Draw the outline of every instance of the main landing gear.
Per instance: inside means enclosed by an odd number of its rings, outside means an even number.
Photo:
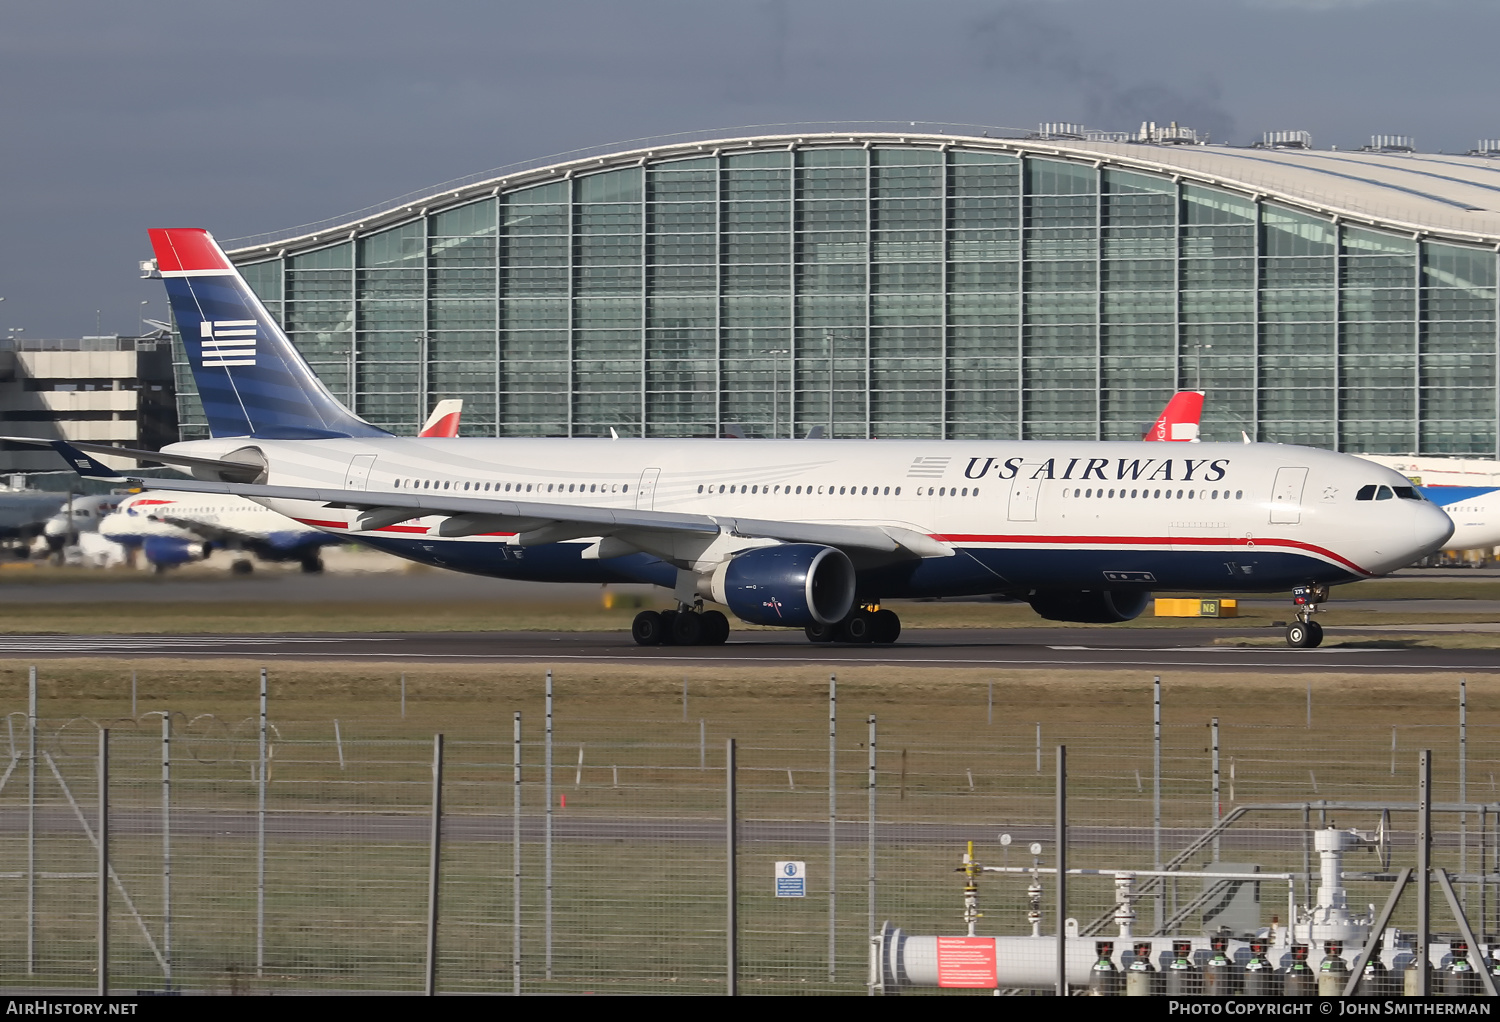
[[[1326,601],[1329,593],[1328,586],[1295,586],[1293,593],[1295,608],[1293,621],[1288,624],[1286,631],[1286,640],[1288,645],[1295,648],[1315,648],[1321,644],[1323,637],[1323,627],[1313,619],[1316,606]]]
[[[664,645],[687,646],[724,644],[730,632],[730,626],[726,616],[718,611],[702,611],[700,606],[682,606],[678,611],[643,611],[635,617],[632,626],[632,637],[638,645],[647,646]]]
[[[880,609],[877,603],[856,608],[847,618],[835,625],[814,624],[806,627],[805,632],[809,640],[815,642],[875,643],[894,643],[900,635],[901,623],[898,615],[888,609]]]

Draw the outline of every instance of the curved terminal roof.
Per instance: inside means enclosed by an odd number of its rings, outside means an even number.
[[[1385,230],[1500,248],[1500,160],[1462,155],[1077,141],[914,132],[822,132],[723,138],[666,144],[535,166],[464,183],[322,223],[229,242],[234,260],[244,262],[305,250],[363,235],[411,218],[529,185],[601,171],[715,153],[852,145],[954,148],[1056,158],[1158,174],[1280,202],[1321,215]]]

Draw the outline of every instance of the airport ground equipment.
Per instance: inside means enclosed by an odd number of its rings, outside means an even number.
[[[1480,948],[1453,883],[1500,887],[1500,874],[1451,874],[1430,864],[1431,812],[1494,812],[1494,807],[1430,802],[1430,752],[1423,752],[1417,804],[1321,803],[1318,808],[1382,812],[1382,827],[1373,833],[1320,825],[1310,835],[1319,861],[1316,873],[1101,869],[1064,866],[1060,877],[1109,877],[1115,889],[1115,909],[1086,926],[1071,918],[1046,919],[1042,910],[1045,878],[1059,879],[1059,868],[1041,866],[1041,846],[1033,845],[1031,866],[987,866],[976,857],[972,841],[962,855],[964,939],[908,934],[889,923],[871,937],[871,989],[883,993],[924,986],[975,986],[971,969],[976,954],[993,963],[996,990],[1054,989],[1060,970],[1069,987],[1097,995],[1336,996],[1396,994],[1398,975],[1408,995],[1496,996],[1493,974],[1500,964],[1473,961],[1470,949]],[[1286,884],[1288,921],[1248,934],[1187,932],[1191,919],[1233,884]],[[1027,934],[986,937],[975,934],[981,913],[979,884],[985,873],[1026,877]],[[1135,903],[1170,878],[1206,880],[1204,893],[1159,921],[1149,934],[1138,934]],[[1389,813],[1416,811],[1418,867],[1389,874]],[[1394,882],[1383,910],[1352,910],[1345,884],[1349,880]],[[1436,880],[1461,935],[1450,937],[1433,931],[1422,876]],[[1390,927],[1393,912],[1408,885],[1418,889],[1420,928],[1415,932]],[[1273,806],[1243,806],[1189,845],[1200,852],[1235,819]],[[1345,856],[1365,848],[1380,856],[1379,873],[1345,869]],[[1318,883],[1312,904],[1297,906],[1297,884]],[[1083,939],[1111,923],[1119,930],[1114,941]],[[952,981],[964,962],[971,968],[964,983]],[[1111,956],[1116,942],[1123,948],[1118,970]],[[1351,967],[1345,949],[1360,949]],[[1281,812],[1305,805],[1273,804]]]

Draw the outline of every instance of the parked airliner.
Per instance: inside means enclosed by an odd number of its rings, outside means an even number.
[[[802,628],[812,640],[893,641],[901,625],[883,599],[1004,593],[1026,600],[1047,619],[1086,622],[1125,621],[1141,613],[1152,590],[1301,591],[1288,642],[1315,646],[1322,632],[1308,615],[1330,586],[1387,572],[1441,547],[1453,524],[1395,472],[1335,453],[1291,446],[1072,441],[541,439],[456,439],[440,443],[391,436],[340,405],[316,378],[207,231],[158,228],[150,236],[213,436],[137,456],[190,468],[200,481],[173,488],[246,495],[308,525],[422,562],[474,573],[535,580],[656,583],[674,593],[678,611],[640,613],[631,631],[639,644],[723,642],[729,622],[703,602],[716,600],[744,622]],[[1389,485],[1401,499],[1377,502],[1356,499],[1365,485]],[[87,455],[58,446],[72,463],[89,472]]]
[[[119,500],[117,509],[98,523],[99,534],[129,549],[137,549],[158,572],[206,556],[216,547],[249,553],[266,562],[297,561],[305,573],[322,572],[322,547],[345,542],[347,538],[297,522],[245,497],[154,489]],[[418,437],[450,439],[458,435],[463,399],[439,400],[420,431]],[[237,557],[230,568],[236,575],[254,572],[251,560]]]

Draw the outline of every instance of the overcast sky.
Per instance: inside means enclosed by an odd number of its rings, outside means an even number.
[[[1480,137],[1499,137],[1500,5],[1491,0],[555,0],[544,3],[370,0],[140,0],[9,2],[0,7],[1,330],[19,327],[30,337],[80,336],[101,331],[135,333],[143,299],[147,316],[164,317],[161,284],[137,279],[150,226],[202,226],[225,239],[317,221],[461,176],[573,149],[674,132],[805,121],[908,120],[1029,128],[1044,120],[1068,120],[1115,131],[1174,120],[1242,145],[1268,129],[1309,129],[1317,146],[1359,146],[1373,133],[1413,134],[1422,150],[1465,151]]]

